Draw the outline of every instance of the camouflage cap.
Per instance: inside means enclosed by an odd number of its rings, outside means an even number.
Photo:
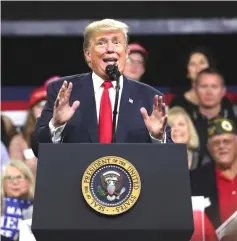
[[[208,136],[209,138],[216,135],[219,135],[228,133],[237,134],[236,129],[235,123],[232,120],[223,118],[216,118],[209,124],[208,131]]]

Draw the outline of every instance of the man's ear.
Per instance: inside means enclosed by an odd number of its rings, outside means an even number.
[[[128,46],[128,44],[125,48],[126,54],[126,60],[129,58],[130,50]]]
[[[85,49],[84,50],[84,55],[87,62],[90,62],[91,60],[91,53],[89,49],[89,48]]]
[[[127,46],[126,57],[128,59],[131,51]]]
[[[129,54],[127,52],[126,57],[126,61],[129,57]]]

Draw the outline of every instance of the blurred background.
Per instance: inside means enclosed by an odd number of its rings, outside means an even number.
[[[89,71],[83,57],[82,44],[83,39],[82,34],[86,25],[93,20],[105,18],[115,18],[125,21],[130,27],[130,42],[139,42],[149,53],[149,62],[146,67],[146,71],[142,81],[158,88],[165,93],[175,93],[181,89],[190,87],[186,77],[186,68],[185,63],[188,51],[198,46],[204,46],[210,48],[214,55],[219,69],[223,74],[230,92],[236,92],[237,20],[236,12],[237,6],[235,2],[118,2],[67,2],[27,2],[7,2],[1,1],[2,13],[1,39],[2,45],[2,110],[7,111],[20,109],[25,109],[32,89],[43,84],[45,80],[56,75],[65,76]],[[7,112],[18,126],[23,124],[24,112],[14,113]]]

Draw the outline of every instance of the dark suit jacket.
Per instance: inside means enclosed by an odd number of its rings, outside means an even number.
[[[38,143],[48,143],[52,142],[49,127],[49,123],[53,115],[53,111],[55,100],[64,80],[69,81],[73,83],[73,87],[69,101],[71,106],[75,100],[80,100],[80,105],[72,118],[65,127],[63,133],[63,142],[70,143],[98,143],[99,141],[97,117],[95,100],[92,77],[92,73],[88,73],[72,76],[64,77],[55,82],[53,82],[48,86],[47,95],[47,102],[41,116],[37,121],[36,128],[32,135],[32,149],[37,157],[38,151]],[[152,111],[153,105],[153,99],[155,94],[162,95],[159,91],[143,83],[142,83],[124,78],[123,88],[120,103],[116,133],[116,143],[148,143],[152,141],[146,127],[142,116],[140,112],[140,107],[145,107],[150,115]],[[170,128],[167,126],[167,142],[172,142],[170,135]]]
[[[215,228],[218,228],[221,224],[219,205],[218,193],[217,186],[215,170],[215,164],[212,162],[205,165],[190,172],[191,188],[192,196],[203,196],[210,199],[211,205],[205,209],[207,215],[213,224]]]

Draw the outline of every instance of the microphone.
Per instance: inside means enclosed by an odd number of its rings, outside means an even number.
[[[118,112],[117,111],[118,105],[119,91],[120,87],[120,83],[119,78],[121,74],[118,69],[117,63],[112,64],[114,65],[107,65],[106,68],[106,73],[110,79],[112,81],[116,80],[116,92],[114,108],[113,113],[113,121],[112,138],[112,143],[115,143],[116,141],[115,133],[116,125],[116,117]]]
[[[117,63],[112,64],[114,65],[107,65],[106,68],[106,73],[110,79],[111,81],[118,80],[121,74],[120,73],[118,69]]]

